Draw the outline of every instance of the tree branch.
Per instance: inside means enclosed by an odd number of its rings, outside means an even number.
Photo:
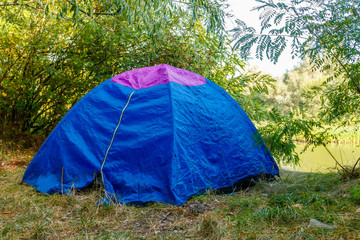
[[[335,59],[341,67],[345,72],[350,79],[353,84],[355,88],[358,93],[359,95],[360,93],[360,87],[355,81],[355,80],[351,74],[347,69],[345,66],[335,54],[331,51],[329,51],[330,53]],[[314,36],[319,40],[320,40],[320,37],[307,25],[306,24],[306,29]],[[293,8],[293,10],[297,17],[299,17],[299,15],[295,8]],[[323,46],[322,48],[324,48]]]
[[[305,39],[306,41],[307,38],[299,36],[294,36],[281,34],[277,35],[271,34],[254,34],[254,36],[260,36],[258,37],[262,36],[266,36],[273,37],[281,36],[289,38],[294,38],[294,37],[302,39]]]
[[[177,3],[190,5],[190,3],[180,1],[176,0],[170,0],[173,2]]]
[[[83,10],[79,8],[79,11],[92,18],[92,15],[100,15],[113,16],[118,15],[121,11],[121,9],[120,9],[117,11],[113,13],[101,12],[96,12],[90,13]],[[73,3],[69,1],[68,1],[72,6],[73,4]]]
[[[344,171],[345,172],[350,175],[352,174],[344,168],[337,160],[333,155],[328,149],[324,143],[323,145],[326,150],[334,160]]]
[[[351,173],[354,174],[356,169],[357,164],[360,162],[360,156],[359,158],[354,165]]]
[[[330,53],[336,60],[344,70],[352,82],[355,88],[360,95],[360,88],[355,81],[353,77],[349,72],[344,65],[332,51],[330,51]]]
[[[97,21],[96,20],[90,13],[88,13],[85,11],[79,8],[78,8],[80,12],[86,15],[86,16],[90,18],[96,23],[108,31],[113,32],[115,32]],[[68,3],[70,3],[71,5],[75,5],[72,2],[68,1]],[[97,15],[106,15],[104,14],[100,14],[100,13]]]
[[[28,5],[32,3],[36,3],[37,1],[35,0],[34,1],[26,2],[19,2],[17,1],[5,3],[0,3],[0,7],[12,6],[21,5]]]
[[[120,8],[119,10],[113,13],[109,13],[95,12],[91,13],[94,15],[102,15],[113,16],[117,15],[121,12]]]

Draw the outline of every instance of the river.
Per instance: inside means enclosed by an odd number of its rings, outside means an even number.
[[[323,172],[334,171],[336,167],[336,163],[329,153],[328,153],[324,147],[318,147],[314,149],[308,148],[305,152],[301,153],[304,148],[304,145],[298,143],[296,150],[300,155],[300,165],[294,167],[292,166],[280,166],[287,170],[306,172]],[[339,162],[344,165],[354,165],[357,160],[360,156],[360,145],[337,145],[328,145],[327,147],[329,150]]]

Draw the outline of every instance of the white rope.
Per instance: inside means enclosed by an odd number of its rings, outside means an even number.
[[[129,104],[132,96],[133,95],[135,91],[134,91],[129,95],[128,100],[126,104],[122,110],[119,120],[118,124],[113,133],[112,138],[105,154],[105,155],[100,171],[102,179],[104,186],[105,186],[104,178],[103,173],[103,168],[105,163],[110,149],[112,145],[117,131],[121,123],[122,118],[125,110]]]

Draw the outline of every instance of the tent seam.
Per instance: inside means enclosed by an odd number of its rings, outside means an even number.
[[[218,144],[220,148],[220,150],[222,161],[224,165],[225,170],[231,182],[233,182],[233,180],[230,173],[229,168],[224,156],[224,152],[222,144],[220,140],[219,130],[218,128],[218,124],[212,116],[212,115],[209,109],[199,97],[198,94],[195,94],[196,98],[200,101],[197,101],[204,107],[211,117],[213,124],[215,128],[216,139]],[[206,79],[208,83],[208,81],[210,80]]]
[[[134,91],[129,95],[128,100],[126,104],[122,110],[120,115],[118,123],[114,131],[109,145],[107,149],[104,157],[103,162],[100,169],[100,172],[102,179],[103,184],[105,185],[104,177],[103,172],[103,170],[105,163],[106,162],[109,151],[112,146],[115,136],[117,131],[120,126],[122,119],[124,113],[130,102],[132,95],[136,92]]]
[[[172,83],[169,81],[167,85],[168,85],[169,93],[169,98],[171,109],[172,127],[172,151],[171,164],[173,164],[174,160],[174,155],[176,155],[175,160],[176,162],[177,154],[175,150],[175,127],[174,112],[174,108],[172,92]],[[174,198],[177,202],[178,197],[177,193],[173,191],[173,179],[170,179],[170,184],[169,189],[171,193],[172,193]],[[173,171],[173,168],[171,168],[171,171]],[[172,173],[169,175],[172,176]]]

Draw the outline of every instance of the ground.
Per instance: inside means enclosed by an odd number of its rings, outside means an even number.
[[[319,174],[281,171],[281,179],[271,182],[259,182],[255,186],[232,194],[220,195],[209,192],[203,195],[194,197],[182,206],[175,206],[160,204],[154,204],[144,207],[115,204],[106,206],[96,204],[103,197],[103,190],[100,186],[74,192],[70,195],[48,195],[39,193],[32,187],[25,184],[20,184],[23,174],[35,151],[31,149],[11,150],[0,148],[0,239],[145,239],[360,239],[360,202],[351,193],[360,183],[360,179],[350,180],[337,173]],[[326,229],[313,227],[309,224],[311,219],[315,219],[327,225],[336,225],[336,229]]]

